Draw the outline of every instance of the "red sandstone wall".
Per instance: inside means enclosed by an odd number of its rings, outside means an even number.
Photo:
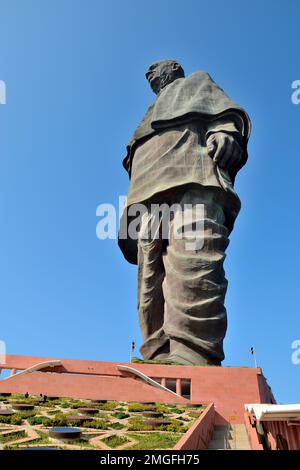
[[[250,420],[251,416],[248,412],[245,412],[244,415],[245,426],[250,444],[252,450],[263,450],[263,448],[262,444],[260,444],[255,427],[252,427]]]
[[[152,378],[169,379],[191,379],[191,402],[205,404],[214,403],[216,412],[216,424],[222,424],[229,422],[238,424],[244,422],[244,404],[249,403],[255,403],[270,402],[271,394],[260,368],[183,366],[150,364],[127,364]],[[175,401],[176,399],[166,392],[159,392],[152,387],[143,388],[141,382],[135,381],[131,378],[122,378],[122,374],[117,368],[118,363],[80,360],[61,359],[62,365],[57,371],[64,371],[72,374],[56,374],[46,375],[46,380],[42,379],[43,373],[27,375],[25,379],[18,377],[18,383],[10,382],[15,387],[13,391],[36,393],[43,393],[47,395],[74,396],[85,398],[90,398],[143,401]],[[25,369],[38,363],[52,358],[17,356],[7,355],[5,368]],[[4,388],[9,386],[9,381],[5,383],[0,380],[0,390],[5,392]]]
[[[213,433],[215,421],[215,414],[214,405],[210,404],[189,430],[187,431],[174,448],[176,450],[206,450],[211,439]]]
[[[37,372],[32,373],[13,376],[6,380],[0,380],[0,392],[7,392],[23,394],[27,392],[32,395],[44,394],[48,396],[56,396],[89,399],[101,399],[122,401],[152,401],[176,403],[188,403],[188,400],[158,389],[133,378],[90,376]]]

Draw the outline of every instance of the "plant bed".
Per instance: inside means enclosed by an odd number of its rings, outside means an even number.
[[[4,443],[17,440],[22,438],[26,437],[26,432],[23,430],[19,430],[21,431],[17,431],[3,435],[0,434],[0,443]]]
[[[91,415],[97,414],[99,411],[99,409],[95,408],[77,408],[77,411],[80,413],[85,413]]]
[[[189,417],[197,419],[198,418],[199,418],[202,413],[202,411],[190,411],[188,414]]]
[[[21,425],[22,423],[22,418],[19,413],[15,413],[11,415],[0,415],[0,423],[13,425],[16,426]]]
[[[110,429],[111,424],[109,420],[98,419],[100,420],[86,421],[84,422],[84,426],[85,428],[102,430],[106,430]]]
[[[151,427],[146,425],[146,421],[141,418],[143,417],[139,416],[133,416],[129,418],[128,423],[128,431],[147,431],[151,430]]]
[[[49,418],[45,416],[33,416],[28,418],[28,423],[29,421],[30,425],[39,425],[41,424],[45,426],[51,426],[52,422],[51,418]]]
[[[112,411],[116,409],[119,405],[119,403],[115,401],[106,401],[108,402],[100,403],[99,404],[99,409],[101,410]]]
[[[66,417],[66,419],[68,422],[71,421],[77,421],[81,422],[88,421],[92,421],[93,419],[93,417],[84,415],[70,415]]]
[[[168,449],[172,449],[176,444],[182,436],[181,434],[169,433],[165,433],[167,432],[161,433],[156,431],[156,432],[137,434],[139,433],[129,433],[128,436],[132,438],[138,442],[125,450],[151,450]]]
[[[174,412],[175,407],[171,407],[167,404],[161,403],[157,403],[156,406],[156,411],[161,412],[165,414],[169,414]]]
[[[161,419],[148,419],[144,421],[144,423],[145,425],[151,427],[167,426],[172,424],[172,421]]]
[[[33,410],[35,406],[35,405],[27,403],[13,403],[12,405],[13,409],[21,411],[26,411]]]
[[[11,416],[15,414],[13,410],[5,409],[6,410],[2,409],[0,411],[0,416]]]
[[[182,409],[178,408],[175,408],[175,407],[169,411],[172,413],[174,413],[179,415],[183,414],[184,411]]]
[[[124,426],[123,424],[118,422],[115,422],[111,424],[110,427],[112,429],[121,430],[119,429],[123,429],[125,428],[125,424]]]
[[[122,412],[118,412],[114,413],[110,416],[113,418],[121,420],[129,417],[129,414]]]
[[[3,428],[7,429],[9,424],[14,426],[13,431],[23,431],[26,419],[37,434],[45,433],[33,443],[12,443],[15,439],[3,443],[5,448],[18,449],[24,449],[28,447],[38,447],[51,445],[60,446],[63,451],[75,444],[83,448],[95,449],[95,445],[88,441],[94,437],[101,436],[101,440],[113,436],[112,440],[105,443],[112,449],[117,449],[123,446],[127,449],[172,449],[176,443],[200,415],[205,406],[196,405],[174,404],[155,402],[129,402],[109,400],[98,400],[91,404],[91,400],[71,399],[67,398],[53,399],[48,398],[47,402],[42,402],[33,409],[36,401],[39,397],[19,395],[14,395],[6,399],[9,407],[0,409],[0,423],[6,424]],[[78,438],[66,436],[61,438],[62,445],[54,443],[48,431],[53,428],[67,428],[67,430],[78,429],[83,433]],[[133,434],[137,435],[136,442],[130,441]],[[120,442],[119,437],[127,439],[128,440]]]
[[[125,436],[117,435],[112,435],[103,439],[102,440],[105,444],[112,448],[116,448],[121,446],[128,442],[131,442]]]
[[[159,418],[163,417],[163,413],[155,411],[144,411],[143,413],[142,411],[142,416],[150,418]]]
[[[156,406],[152,405],[144,405],[140,403],[129,403],[128,406],[128,412],[136,412],[153,411],[157,411],[157,410]]]

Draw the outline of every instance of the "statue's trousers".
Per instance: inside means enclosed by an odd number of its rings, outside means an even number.
[[[197,364],[199,355],[205,355],[217,363],[224,359],[223,342],[227,326],[227,316],[224,302],[227,286],[223,265],[228,244],[228,231],[224,224],[225,217],[223,205],[222,190],[212,187],[204,187],[199,186],[175,188],[160,199],[148,201],[146,210],[142,218],[138,242],[138,304],[139,322],[144,342],[140,350],[145,359],[154,359],[161,352],[168,349],[170,340],[186,345],[191,363]],[[157,204],[163,203],[176,209],[173,211],[157,211]]]

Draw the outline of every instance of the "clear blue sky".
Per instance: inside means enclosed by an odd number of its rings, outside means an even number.
[[[299,189],[300,185],[299,138],[300,107],[291,103],[291,82],[300,78],[299,53],[300,3],[296,0],[208,1],[198,0],[173,1],[161,0],[43,0],[0,0],[0,78],[7,84],[7,104],[0,107],[0,338],[6,342],[8,353],[118,361],[128,361],[130,341],[141,342],[136,313],[136,267],[126,264],[114,240],[100,241],[96,238],[96,207],[103,202],[116,204],[119,196],[127,193],[128,178],[121,165],[125,145],[145,110],[154,97],[144,78],[146,66],[157,59],[175,58],[181,62],[187,75],[197,70],[208,71],[233,99],[245,107],[252,118],[253,131],[249,147],[249,162],[237,177],[236,188],[244,204],[233,233],[226,263],[226,272],[230,283],[226,302],[229,318],[229,327],[225,343],[226,365],[253,365],[250,347],[256,345],[258,360],[279,402],[299,402],[300,367],[291,363],[291,342],[300,338],[299,305]]]

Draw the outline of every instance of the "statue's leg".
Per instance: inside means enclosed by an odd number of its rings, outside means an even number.
[[[164,266],[162,261],[163,241],[158,235],[155,239],[155,232],[146,237],[145,233],[153,227],[153,216],[149,211],[144,214],[138,241],[138,309],[139,323],[144,343],[141,347],[140,351],[144,359],[152,360],[161,359],[169,354],[169,340],[166,336],[163,329],[164,313],[164,301],[162,289],[162,284],[165,274]],[[156,220],[158,231],[160,221]]]
[[[201,187],[185,191],[180,201],[184,212],[181,229],[186,230],[185,235],[178,240],[173,234],[174,218],[170,226],[169,244],[163,258],[165,269],[165,278],[163,284],[163,290],[165,301],[165,311],[164,330],[170,339],[170,354],[169,359],[173,362],[185,364],[219,365],[224,358],[223,347],[223,339],[225,335],[227,326],[227,317],[224,302],[227,286],[223,265],[225,257],[225,251],[228,245],[228,231],[224,224],[225,218],[219,191],[209,187],[205,188]],[[189,231],[189,220],[185,219],[186,207],[193,216],[193,220],[198,223],[198,228],[202,226],[204,238],[195,239],[195,229]],[[196,204],[203,204],[203,212],[196,210]],[[203,246],[199,250],[202,240]]]

